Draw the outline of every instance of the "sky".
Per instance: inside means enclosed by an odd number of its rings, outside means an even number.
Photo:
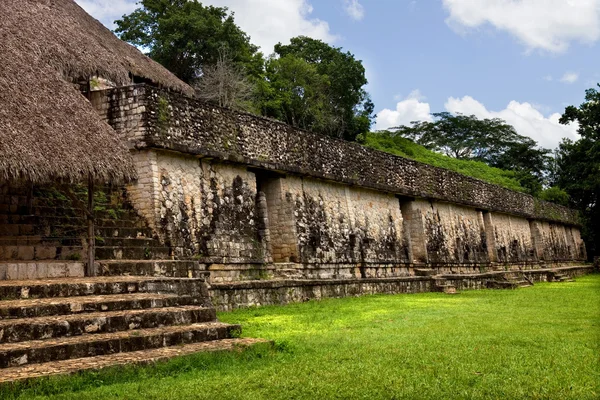
[[[595,87],[600,80],[600,72],[595,67],[600,60],[600,0],[209,0],[201,2],[206,5],[225,6],[235,13],[235,21],[268,56],[277,42],[287,43],[293,36],[304,35],[319,39],[350,52],[363,62],[369,82],[367,89],[373,99],[377,116],[373,129],[385,129],[419,120],[430,120],[433,112],[449,111],[485,118],[502,118],[515,127],[520,134],[530,136],[545,148],[555,148],[563,137],[576,139],[577,125],[562,126],[557,121],[567,105],[578,105],[583,102],[585,89]],[[136,0],[76,0],[86,11],[112,29],[114,20],[137,9]]]

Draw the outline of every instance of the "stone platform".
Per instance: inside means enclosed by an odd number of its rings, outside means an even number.
[[[261,280],[215,283],[211,283],[209,289],[213,303],[218,311],[227,311],[237,308],[291,303],[328,298],[338,298],[363,295],[413,293],[440,291],[447,293],[463,290],[485,289],[490,287],[490,282],[506,282],[506,285],[497,285],[498,288],[516,288],[522,286],[522,279],[516,279],[514,275],[524,276],[528,282],[561,281],[593,272],[593,265],[574,265],[564,267],[530,269],[519,271],[495,271],[483,273],[459,274],[435,274],[419,276],[337,279],[295,279]]]

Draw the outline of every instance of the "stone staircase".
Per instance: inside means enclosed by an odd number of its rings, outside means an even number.
[[[521,271],[509,271],[504,273],[499,277],[495,279],[487,280],[487,288],[498,289],[513,289],[533,286],[533,282],[525,276],[525,274]]]
[[[547,280],[550,282],[572,282],[575,280],[563,272],[557,271],[552,271],[548,273]]]
[[[240,326],[217,322],[215,310],[210,301],[204,279],[196,278],[128,277],[63,278],[42,280],[0,280],[0,383],[122,364],[149,362],[178,355],[210,350],[226,350],[239,346],[247,346],[263,341],[251,339],[239,339]]]
[[[204,272],[194,260],[173,260],[171,249],[162,244],[127,202],[122,192],[108,192],[95,204],[96,269],[100,277],[85,277],[86,240],[87,222],[84,210],[74,206],[75,200],[53,195],[49,192],[0,187],[0,383],[37,377],[122,364],[148,362],[199,351],[226,350],[263,341],[239,338],[240,326],[217,322],[215,309],[210,300]]]
[[[57,278],[62,277],[83,277],[85,272],[85,260],[87,256],[87,219],[84,209],[76,206],[71,198],[57,197],[54,192],[34,191],[4,187],[0,196],[0,280]],[[126,200],[123,192],[116,190],[102,195],[103,201],[96,203],[95,216],[95,247],[96,268],[97,274],[109,276],[128,275],[187,277],[201,277],[204,271],[195,260],[175,260],[172,249],[162,244]]]
[[[446,294],[450,294],[452,295],[457,294],[459,293],[456,288],[453,284],[448,282],[446,279],[435,276],[433,276],[434,282],[434,290],[438,292],[442,292]]]

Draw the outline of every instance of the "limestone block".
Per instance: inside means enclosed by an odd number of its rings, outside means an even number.
[[[65,263],[48,263],[47,266],[47,274],[48,278],[55,278],[64,277],[68,276],[66,272],[66,267]]]
[[[11,264],[7,264],[7,266],[6,279],[11,280],[15,280],[19,279],[19,265],[15,263],[9,263]]]
[[[36,245],[35,250],[35,258],[39,260],[51,260],[56,258],[57,252],[57,251],[56,247],[52,246],[45,246],[41,247]]]

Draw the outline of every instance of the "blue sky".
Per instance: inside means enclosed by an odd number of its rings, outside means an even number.
[[[530,136],[546,147],[554,148],[562,137],[575,138],[576,126],[560,126],[557,121],[565,106],[583,102],[584,90],[600,82],[600,74],[594,67],[599,61],[598,41],[600,37],[600,0],[227,0],[211,0],[202,3],[228,7],[235,12],[237,22],[268,55],[275,44],[301,34],[321,39],[351,52],[364,62],[370,83],[368,89],[374,101],[378,115],[375,128],[382,129],[416,120],[431,119],[430,112],[447,111],[475,114],[479,117],[500,117],[513,124],[520,133]],[[136,8],[135,0],[75,0],[110,28],[115,18]]]

